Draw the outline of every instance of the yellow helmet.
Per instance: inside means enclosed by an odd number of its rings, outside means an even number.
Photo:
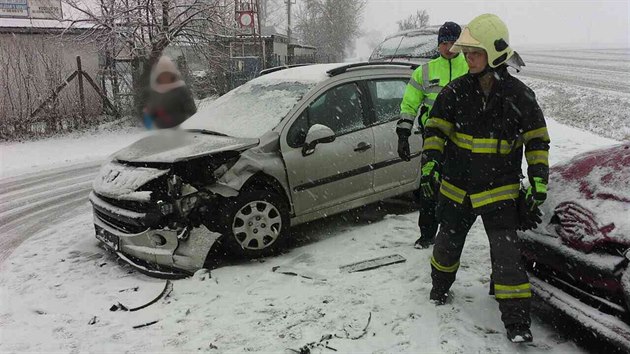
[[[463,30],[460,36],[451,49],[452,52],[458,52],[465,51],[469,48],[477,48],[485,50],[488,56],[488,66],[495,68],[510,59],[514,53],[509,44],[509,32],[504,22],[497,16],[493,14],[483,14],[473,19]]]

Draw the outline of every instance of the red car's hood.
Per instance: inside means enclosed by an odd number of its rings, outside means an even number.
[[[630,142],[593,151],[579,155],[567,162],[555,165],[550,170],[549,192],[547,201],[543,206],[543,225],[547,225],[545,230],[562,238],[565,243],[574,248],[587,252],[598,246],[609,244],[630,247]]]

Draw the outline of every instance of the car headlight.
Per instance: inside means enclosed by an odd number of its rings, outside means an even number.
[[[181,199],[180,205],[182,212],[185,214],[189,213],[197,204],[199,201],[199,197],[197,194],[193,194],[185,197]]]
[[[217,180],[227,173],[236,163],[239,159],[239,157],[238,156],[226,162],[221,165],[213,171],[213,177]]]

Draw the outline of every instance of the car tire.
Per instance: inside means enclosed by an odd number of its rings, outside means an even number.
[[[284,200],[274,192],[261,190],[244,190],[238,196],[225,201],[222,224],[224,229],[225,243],[230,253],[236,256],[250,258],[257,258],[275,254],[282,249],[286,241],[290,222],[288,206]]]

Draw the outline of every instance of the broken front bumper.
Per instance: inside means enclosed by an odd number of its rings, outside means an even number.
[[[92,192],[89,197],[94,209],[94,220],[96,236],[108,249],[114,252],[124,261],[145,274],[163,278],[176,278],[188,276],[204,266],[206,257],[212,246],[220,234],[212,232],[203,226],[196,228],[185,228],[174,230],[166,228],[158,229],[143,226],[143,221],[151,217],[146,214],[122,209],[107,202],[100,198]]]
[[[604,338],[618,348],[623,348],[625,351],[630,352],[630,325],[619,318],[608,314],[603,313],[597,309],[587,305],[564,291],[534,276],[530,276],[530,284],[535,295],[549,305],[577,321],[580,325],[589,330]]]

